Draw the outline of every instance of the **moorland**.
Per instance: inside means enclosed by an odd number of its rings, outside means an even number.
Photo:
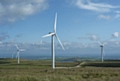
[[[52,69],[51,66],[51,60],[30,60],[22,59],[20,63],[21,64],[17,64],[17,59],[1,58],[0,61],[0,81],[120,81],[120,61],[106,61],[102,63],[103,62],[98,61],[94,61],[90,62],[86,61],[86,62],[81,61],[67,62],[63,62],[57,61],[56,64],[56,69]]]

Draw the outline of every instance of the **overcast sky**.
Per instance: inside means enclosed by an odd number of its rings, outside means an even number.
[[[54,22],[55,18],[55,15],[56,11],[58,15],[57,26],[57,33],[64,46],[66,50],[63,51],[59,44],[57,40],[55,40],[56,50],[56,54],[67,55],[72,55],[76,54],[76,56],[82,54],[90,54],[88,55],[96,54],[100,54],[100,49],[98,41],[103,42],[101,43],[106,43],[104,47],[105,49],[105,53],[108,54],[120,54],[119,47],[120,49],[120,39],[119,35],[120,29],[120,1],[118,0],[65,0],[15,0],[0,0],[0,55],[16,53],[16,49],[14,45],[16,43],[21,48],[23,48],[27,50],[21,54],[32,54],[32,55],[36,54],[43,55],[43,54],[48,55],[46,54],[51,55],[50,46],[51,39],[50,37],[46,38],[42,38],[42,36],[48,33],[53,31]]]

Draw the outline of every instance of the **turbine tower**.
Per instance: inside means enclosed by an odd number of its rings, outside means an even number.
[[[107,43],[103,42],[105,43],[99,42],[98,42],[101,48],[101,61],[104,62],[104,56],[103,58],[104,54],[104,45]]]
[[[17,49],[17,53],[16,57],[18,58],[18,65],[20,62],[20,54],[19,56],[20,52],[25,51],[25,49],[20,49],[16,43],[15,45]]]
[[[52,32],[47,33],[49,34],[42,36],[44,37],[42,38],[51,36],[51,47],[52,59],[52,67],[54,70],[55,66],[55,50],[54,41],[54,37],[56,37],[56,38],[60,44],[64,51],[64,48],[56,32],[56,28],[57,20],[57,14],[56,12],[55,18],[54,27],[54,31]]]

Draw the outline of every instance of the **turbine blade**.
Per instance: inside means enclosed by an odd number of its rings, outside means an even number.
[[[24,49],[20,49],[20,51],[27,51]]]
[[[19,48],[17,44],[15,44],[16,47],[19,51]]]
[[[55,16],[54,28],[54,32],[56,33],[56,29],[57,21],[57,12]]]
[[[42,36],[44,39],[44,37],[48,37],[54,35],[56,33],[52,33]]]
[[[107,42],[104,42],[103,45],[107,44]]]
[[[65,50],[64,47],[61,42],[58,36],[56,35],[58,34],[55,35],[62,48],[64,50]]]
[[[99,45],[104,45],[99,41],[98,41]]]

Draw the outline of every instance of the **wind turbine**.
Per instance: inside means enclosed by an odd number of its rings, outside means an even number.
[[[18,65],[20,62],[20,54],[19,56],[20,52],[25,51],[25,49],[20,49],[16,43],[15,45],[17,49],[17,53],[16,58],[18,58]]]
[[[55,51],[54,40],[54,36],[55,36],[63,49],[64,51],[64,48],[56,32],[56,28],[57,20],[57,14],[56,12],[55,18],[54,27],[54,31],[52,32],[47,33],[49,34],[42,36],[44,37],[42,38],[51,36],[51,47],[52,59],[52,67],[54,70],[55,66]]]
[[[104,60],[104,56],[103,58],[104,54],[104,44],[105,46],[106,42],[103,43],[99,41],[98,42],[101,48],[101,60],[103,63]]]

